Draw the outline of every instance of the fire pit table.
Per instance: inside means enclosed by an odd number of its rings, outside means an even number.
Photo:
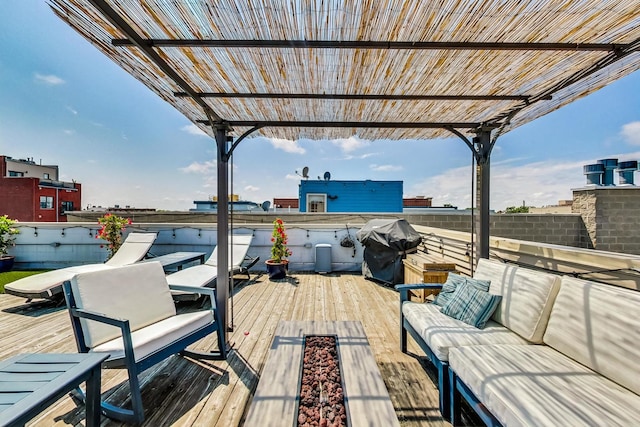
[[[307,399],[301,397],[302,368],[310,357],[303,357],[307,337],[325,336],[334,337],[336,341],[339,367],[333,368],[333,361],[330,366],[335,370],[339,369],[342,385],[337,394],[343,397],[347,415],[346,425],[353,427],[360,426],[400,426],[387,390],[374,358],[362,325],[357,321],[318,322],[314,321],[281,321],[278,325],[267,359],[246,419],[245,426],[293,426],[304,425],[305,416],[298,406]],[[325,401],[333,400],[336,396],[327,395],[331,388],[316,385],[317,391]],[[322,425],[332,426],[338,424],[333,414],[329,413],[330,418],[324,421]]]

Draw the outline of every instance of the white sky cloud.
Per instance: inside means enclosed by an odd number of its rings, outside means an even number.
[[[332,140],[332,143],[340,148],[343,152],[348,153],[352,152],[356,150],[370,145],[370,142],[366,140],[362,140],[356,137],[357,136],[353,136],[345,139]]]
[[[579,160],[570,162],[537,162],[521,165],[516,165],[512,162],[506,161],[491,165],[491,178],[490,189],[491,193],[490,208],[494,210],[502,210],[510,206],[521,206],[524,200],[526,205],[538,207],[557,204],[559,200],[572,199],[572,189],[584,186],[586,181],[581,168],[591,160]],[[427,179],[405,191],[411,196],[420,195],[433,198],[433,206],[440,206],[448,202],[461,209],[469,208],[472,204],[471,189],[471,172],[469,167],[461,167],[448,170],[444,173]]]
[[[269,138],[269,142],[271,143],[274,148],[282,150],[289,153],[303,154],[307,151],[304,148],[300,147],[297,141],[292,141],[284,139],[273,138]]]
[[[285,177],[285,179],[289,180],[293,180],[297,181],[301,179],[301,177],[297,175],[293,174],[287,174]]]
[[[65,108],[74,115],[78,115],[78,111],[73,108],[74,107],[68,106]]]
[[[192,135],[201,136],[208,136],[207,134],[194,124],[188,124],[190,125],[182,126],[181,130],[188,133]]]
[[[640,121],[636,121],[623,125],[621,132],[622,137],[628,144],[635,145],[640,145]]]
[[[63,132],[68,135],[72,135],[76,133],[75,130],[69,129],[64,129]]]
[[[248,185],[244,187],[244,190],[250,192],[256,192],[260,190],[260,188],[252,185]]]
[[[366,154],[356,155],[347,155],[342,159],[347,160],[349,160],[360,159],[360,160],[369,158],[370,157],[378,156],[381,153],[364,153]]]
[[[192,162],[189,166],[178,169],[184,173],[207,174],[214,174],[216,171],[216,167],[217,167],[216,163],[211,161],[201,163],[197,162]]]
[[[371,164],[370,167],[373,171],[386,172],[391,172],[403,170],[403,167],[399,165],[392,165],[386,164],[388,165],[383,165]]]
[[[42,83],[49,85],[58,85],[66,83],[63,79],[57,76],[53,75],[45,75],[37,73],[36,72],[35,77],[35,78],[37,82]]]

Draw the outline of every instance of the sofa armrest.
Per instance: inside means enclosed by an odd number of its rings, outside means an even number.
[[[442,283],[420,283],[418,284],[408,284],[396,285],[395,288],[400,294],[400,300],[401,306],[403,302],[410,300],[409,299],[409,290],[430,289],[435,289],[437,290],[442,289]]]

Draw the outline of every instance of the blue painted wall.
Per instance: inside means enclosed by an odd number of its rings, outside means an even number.
[[[326,212],[340,213],[349,212],[403,212],[403,181],[374,181],[368,180],[364,181],[316,180],[302,180],[299,187],[299,212],[307,212],[307,194],[311,193],[318,194],[326,194]]]

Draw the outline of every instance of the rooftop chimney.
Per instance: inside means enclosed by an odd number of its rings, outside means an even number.
[[[634,161],[628,161],[620,162],[618,165],[619,181],[619,185],[627,185],[634,186],[634,173],[638,168],[638,161],[632,160]]]
[[[597,162],[603,165],[604,169],[604,173],[602,177],[602,186],[614,186],[614,174],[613,172],[616,168],[618,164],[618,159],[602,159]]]

